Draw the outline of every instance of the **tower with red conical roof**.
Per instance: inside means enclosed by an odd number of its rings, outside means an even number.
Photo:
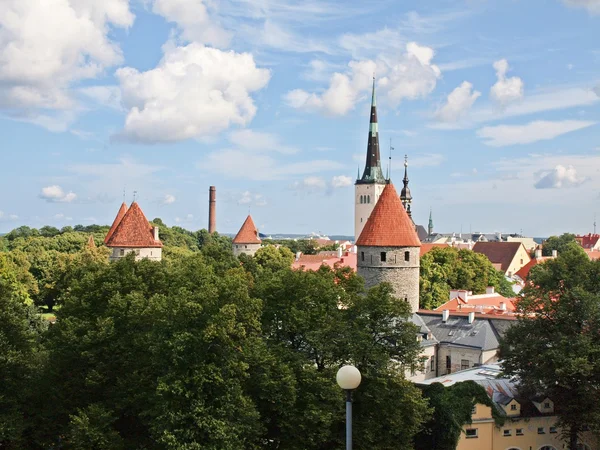
[[[375,79],[373,79],[372,98],[369,131],[365,167],[362,175],[355,181],[355,224],[354,235],[356,240],[359,237],[385,186],[387,181],[382,172],[379,144],[378,124],[376,103],[375,86]]]
[[[370,215],[356,243],[357,247],[357,273],[364,278],[367,288],[374,286],[382,282],[387,282],[392,285],[395,296],[409,303],[413,313],[419,309],[420,242],[413,223],[406,211],[391,181],[385,187],[378,201]]]
[[[158,231],[158,227],[153,227],[146,218],[138,203],[134,201],[129,208],[123,203],[105,239],[105,245],[113,250],[110,258],[111,262],[134,252],[136,260],[147,259],[158,261],[162,260],[162,249],[163,245],[159,238]]]
[[[243,253],[247,254],[249,256],[253,256],[261,246],[261,240],[259,236],[258,230],[255,225],[251,216],[249,214],[239,231],[233,240],[232,246],[234,255],[238,256]]]

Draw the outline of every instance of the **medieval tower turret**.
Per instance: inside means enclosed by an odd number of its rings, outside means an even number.
[[[249,256],[253,256],[261,246],[261,240],[257,229],[250,215],[248,215],[239,231],[233,240],[232,245],[233,252],[236,257],[243,253],[247,254]]]
[[[382,171],[380,157],[378,126],[377,118],[375,88],[375,80],[373,80],[371,111],[369,133],[365,168],[361,177],[355,181],[355,239],[358,239],[386,184],[386,180]]]
[[[417,311],[419,307],[420,242],[413,223],[402,203],[391,181],[385,187],[378,201],[370,215],[356,243],[357,247],[357,273],[364,278],[367,287],[371,287],[383,282],[389,282],[393,287],[395,296],[409,303],[413,312]]]

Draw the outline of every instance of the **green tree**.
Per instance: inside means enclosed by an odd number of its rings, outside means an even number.
[[[41,334],[45,325],[33,309],[25,286],[19,283],[12,263],[5,256],[0,254],[0,447],[7,448],[24,448],[21,443],[21,437],[26,424],[26,414],[29,398],[34,388],[36,375],[43,361],[43,354],[40,350],[40,345]]]
[[[524,395],[544,395],[552,399],[557,406],[558,423],[568,439],[570,449],[576,449],[579,432],[586,426],[598,431],[600,427],[600,403],[598,399],[600,382],[600,261],[590,261],[584,253],[570,246],[558,254],[558,258],[532,268],[523,298],[516,305],[520,318],[507,332],[500,348],[500,356],[504,362],[504,369],[507,374],[517,376]]]
[[[472,409],[477,404],[481,404],[491,408],[496,425],[501,426],[504,422],[503,417],[487,394],[484,388],[473,381],[466,381],[446,387],[440,383],[433,383],[422,388],[423,392],[434,412],[430,420],[425,424],[424,429],[415,437],[415,450],[456,450],[461,434],[464,425],[472,423]]]
[[[485,293],[486,287],[493,286],[497,292],[506,297],[513,297],[514,293],[510,283],[501,272],[495,269],[486,256],[466,249],[459,250],[449,247],[447,248],[435,248],[421,257],[420,262],[420,308],[434,309],[449,300],[450,289],[463,289],[471,291],[475,294]]]
[[[575,234],[565,233],[559,236],[552,236],[543,242],[542,252],[543,256],[551,256],[555,249],[559,255],[569,249],[579,249],[582,253],[584,249],[579,245],[575,238]]]

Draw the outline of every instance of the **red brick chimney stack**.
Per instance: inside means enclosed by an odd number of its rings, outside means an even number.
[[[216,186],[210,186],[209,191],[209,226],[208,230],[212,235],[216,230]]]

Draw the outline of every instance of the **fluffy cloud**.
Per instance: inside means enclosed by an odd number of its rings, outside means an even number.
[[[508,63],[506,59],[503,59],[498,61],[494,62],[493,66],[496,71],[497,81],[491,88],[490,95],[493,100],[502,106],[505,106],[510,103],[523,98],[524,86],[522,79],[518,77],[513,77],[507,78],[506,75],[509,69]]]
[[[534,186],[538,189],[555,189],[577,187],[587,180],[583,177],[578,176],[576,169],[571,165],[566,166],[560,165],[556,165],[552,170],[545,172],[539,181]]]
[[[444,122],[455,122],[465,114],[472,106],[481,93],[473,90],[473,86],[470,82],[464,81],[461,85],[456,88],[448,95],[446,103],[436,111],[436,117],[437,119]]]
[[[352,180],[351,178],[347,176],[342,175],[340,176],[334,176],[331,181],[331,184],[332,188],[341,188],[349,186],[353,185],[352,184]]]
[[[241,195],[237,201],[237,204],[239,205],[260,206],[258,207],[266,206],[267,203],[266,200],[262,194],[253,193],[249,191],[244,191]]]
[[[174,195],[170,194],[165,194],[164,199],[163,197],[162,203],[166,205],[168,204],[172,204],[176,201],[176,197]]]
[[[321,112],[326,115],[337,116],[345,115],[353,109],[360,96],[370,88],[373,74],[378,73],[378,85],[387,101],[395,106],[405,99],[415,99],[424,97],[433,91],[441,73],[438,67],[432,63],[434,53],[432,49],[411,42],[406,45],[404,53],[396,60],[380,59],[376,61],[369,60],[351,61],[348,65],[348,70],[344,73],[336,72],[331,76],[328,87],[322,94],[310,93],[301,89],[296,89],[287,93],[284,98],[288,105],[294,108]]]
[[[153,12],[162,16],[169,21],[177,23],[181,36],[185,41],[209,44],[216,47],[223,48],[227,46],[231,39],[232,35],[221,27],[218,22],[215,14],[209,15],[208,7],[214,7],[216,2],[201,0],[154,0],[152,8]]]
[[[19,119],[31,121],[55,130],[64,128],[64,123],[74,120],[69,115],[52,114],[53,110],[69,110],[76,107],[76,101],[72,98],[69,88],[75,81],[97,77],[106,68],[121,63],[123,59],[120,48],[108,36],[111,27],[129,27],[135,18],[130,11],[128,0],[109,0],[99,1],[77,0],[3,0],[0,4],[0,108],[7,110],[10,115]],[[40,113],[41,108],[50,114]]]
[[[53,185],[42,188],[39,197],[49,202],[54,203],[69,203],[73,201],[77,198],[76,194],[72,192],[65,193],[61,187],[57,185]]]
[[[542,140],[550,140],[563,134],[585,128],[595,124],[596,122],[590,121],[568,120],[562,121],[537,121],[531,122],[525,125],[504,125],[484,127],[477,131],[478,136],[485,139],[484,143],[490,146],[497,147],[520,144],[526,144]]]
[[[252,55],[245,53],[227,52],[193,43],[183,47],[168,48],[157,68],[144,72],[128,67],[117,70],[116,74],[121,86],[123,104],[128,111],[124,128],[119,136],[128,140],[145,143],[172,142],[200,136],[213,135],[228,128],[233,124],[244,125],[251,121],[257,110],[250,94],[266,86],[270,77],[269,70],[257,68]]]
[[[563,0],[564,3],[570,6],[586,8],[591,14],[600,14],[600,0]]]

